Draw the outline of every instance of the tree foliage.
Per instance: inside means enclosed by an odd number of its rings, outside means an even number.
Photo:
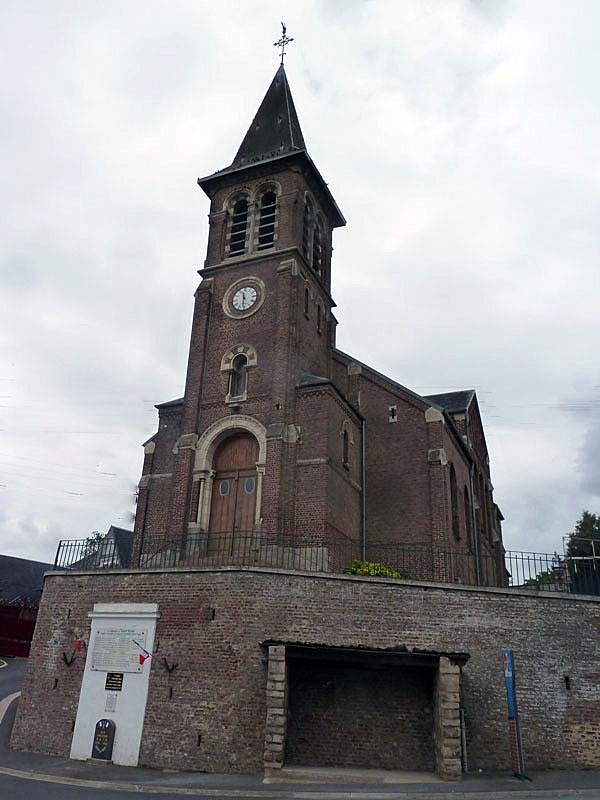
[[[99,531],[93,531],[91,535],[86,538],[84,545],[84,556],[88,556],[98,551],[100,548],[105,538]]]
[[[574,557],[590,556],[595,555],[600,556],[600,516],[584,510],[581,517],[577,522],[574,531],[570,533],[565,552],[567,556]]]
[[[600,515],[594,514],[584,510],[581,517],[577,522],[574,531],[570,533],[565,550],[568,567],[571,591],[577,593],[600,595]]]
[[[528,579],[524,581],[524,586],[543,586],[551,584],[556,584],[557,579],[554,571],[550,570],[544,570],[539,573],[534,577]]]

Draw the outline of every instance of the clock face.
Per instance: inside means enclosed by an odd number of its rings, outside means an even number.
[[[226,291],[223,297],[222,306],[225,314],[233,319],[242,319],[252,315],[261,307],[265,299],[266,293],[266,289],[263,281],[256,276],[247,276],[232,283]]]
[[[233,308],[237,311],[245,311],[251,308],[256,302],[258,298],[258,294],[256,288],[253,286],[243,286],[237,290],[233,296],[232,303]]]

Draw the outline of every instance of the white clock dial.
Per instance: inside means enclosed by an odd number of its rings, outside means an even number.
[[[244,311],[249,309],[256,303],[258,295],[256,289],[252,286],[244,286],[236,291],[232,299],[233,308],[238,311]]]
[[[232,283],[223,295],[222,306],[224,313],[228,316],[233,319],[241,320],[254,314],[262,305],[265,299],[266,293],[266,289],[263,281],[259,277],[249,275]]]

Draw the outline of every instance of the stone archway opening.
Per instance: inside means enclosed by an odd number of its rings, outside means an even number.
[[[265,742],[265,776],[275,781],[280,767],[319,767],[339,770],[364,769],[435,772],[445,780],[459,780],[462,772],[462,743],[460,721],[460,670],[469,654],[446,654],[397,648],[391,649],[332,647],[314,645],[263,643],[268,648],[269,664]]]
[[[289,688],[288,721],[286,745],[286,765],[356,769],[365,768],[387,770],[416,770],[431,772],[435,771],[435,756],[432,736],[435,670],[431,667],[397,666],[390,668],[382,665],[375,659],[360,663],[322,660],[290,659],[288,672]]]

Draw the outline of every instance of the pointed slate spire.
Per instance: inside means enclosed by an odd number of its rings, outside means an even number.
[[[305,144],[283,65],[280,65],[270,86],[238,151],[229,169],[238,168],[296,151],[306,150]]]
[[[262,165],[273,161],[274,170],[292,167],[292,162],[299,167],[313,183],[313,187],[322,192],[323,202],[329,207],[330,221],[333,227],[345,226],[345,220],[326,183],[308,154],[283,65],[280,65],[273,79],[232,163],[227,167],[203,178],[198,178],[198,184],[211,199],[214,191],[226,181],[230,186],[231,176],[239,172],[244,174],[243,180],[247,180],[245,173],[252,172],[255,167],[262,169]]]

